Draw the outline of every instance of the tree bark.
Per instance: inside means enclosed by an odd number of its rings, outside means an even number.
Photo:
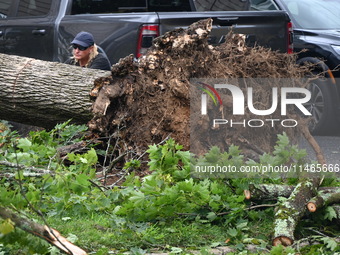
[[[19,169],[23,170],[21,174],[24,176],[35,177],[40,177],[46,175],[54,176],[55,172],[51,170],[25,166],[26,165],[20,165],[6,161],[0,161],[0,166],[5,166],[4,170],[0,171],[0,177],[4,177],[8,179],[13,178],[15,178],[17,174],[17,169]]]
[[[257,184],[259,185],[250,184],[249,186],[249,190],[245,190],[244,192],[246,199],[261,200],[275,200],[279,197],[289,197],[293,190],[294,190],[294,186],[283,185],[271,184]]]
[[[281,244],[285,246],[291,246],[294,242],[294,234],[295,228],[297,224],[300,219],[305,213],[307,209],[306,204],[307,206],[308,201],[317,194],[317,191],[323,180],[323,176],[313,176],[309,173],[305,173],[300,176],[300,181],[294,189],[287,200],[278,206],[277,211],[275,215],[274,226],[274,232],[273,245],[276,246]],[[306,125],[301,127],[301,132],[305,138],[309,143],[312,147],[316,154],[319,163],[325,166],[326,161],[324,156],[320,147],[314,138],[310,133]]]
[[[329,204],[338,203],[340,203],[340,188],[335,189],[337,190],[331,191],[327,190],[323,190],[318,192],[317,196],[314,197],[308,202],[307,207],[310,212],[314,212],[318,209]]]
[[[60,249],[62,251],[67,254],[78,255],[84,255],[88,254],[85,251],[71,243],[56,230],[52,229],[45,225],[41,225],[28,219],[22,217],[14,213],[9,209],[4,207],[0,207],[0,217],[4,219],[11,219],[12,222],[16,224],[14,225],[25,231],[41,238]]]
[[[89,93],[94,84],[95,79],[110,75],[110,72],[73,66],[60,63],[43,61],[35,59],[4,54],[0,54],[0,119],[18,122],[20,123],[48,128],[54,127],[58,123],[72,119],[76,123],[87,123],[92,117],[91,107],[92,103],[90,99]]]
[[[279,196],[280,197],[284,197],[288,198],[294,190],[295,186],[290,185],[270,184],[261,184],[253,185],[255,184],[250,184],[248,190],[244,190],[244,192],[246,199],[257,200],[265,201],[266,200],[277,200]],[[340,192],[338,187],[320,187],[317,192],[320,192],[328,194],[333,194],[335,195]]]
[[[320,183],[320,178],[315,178],[313,179],[307,179],[298,183],[294,190],[286,201],[279,205],[275,214],[274,228],[274,232],[273,245],[276,246],[281,244],[284,246],[291,246],[294,242],[294,234],[295,228],[297,224],[300,219],[305,213],[306,209],[306,205],[309,200],[316,195],[318,187]]]

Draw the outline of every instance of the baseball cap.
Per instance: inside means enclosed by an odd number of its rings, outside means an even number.
[[[94,40],[93,35],[87,32],[80,32],[80,34],[79,32],[71,43],[74,44],[80,45],[84,47],[88,47],[94,45]]]

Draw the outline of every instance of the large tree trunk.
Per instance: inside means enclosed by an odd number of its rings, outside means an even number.
[[[56,124],[72,118],[75,123],[86,123],[92,118],[91,103],[89,92],[93,86],[96,78],[110,75],[110,72],[98,70],[82,68],[55,62],[48,62],[19,56],[0,54],[0,119],[19,122],[25,124],[38,126],[48,128],[52,128]]]

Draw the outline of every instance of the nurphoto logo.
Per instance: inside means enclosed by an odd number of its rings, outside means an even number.
[[[232,104],[232,115],[245,115],[245,109],[248,109],[251,114],[258,116],[269,116],[277,110],[279,105],[281,109],[281,116],[287,116],[287,106],[290,105],[294,106],[301,111],[303,115],[308,116],[312,115],[303,104],[307,103],[311,98],[311,94],[309,90],[305,88],[289,87],[280,87],[282,88],[272,87],[271,95],[271,105],[269,109],[256,109],[254,105],[253,88],[251,87],[246,88],[247,101],[246,103],[244,92],[237,86],[229,84],[214,84],[213,86],[200,82],[202,84],[209,89],[204,89],[200,88],[203,92],[201,95],[201,115],[207,115],[208,109],[208,94],[216,106],[217,104],[214,95],[217,97],[220,106],[223,106],[221,97],[217,90],[220,89],[227,89],[231,94],[233,103]],[[267,119],[263,120],[259,119],[254,119],[244,120],[241,122],[236,122],[231,119],[230,120],[224,119],[213,119],[213,127],[220,125],[230,124],[231,126],[238,125],[253,127],[262,127],[265,123],[263,122],[269,122],[272,127],[274,126],[275,122],[280,122],[283,127],[294,127],[298,125],[297,120],[291,119]],[[294,95],[295,97],[290,98],[289,95]],[[300,95],[303,97],[298,97],[295,95]],[[210,91],[211,91],[215,94],[213,95]]]
[[[286,133],[290,138],[308,125],[313,116],[310,109],[311,93],[306,87],[306,80],[285,78],[278,79],[270,78],[234,78],[232,79],[192,79],[190,91],[190,150],[194,155],[198,155],[192,169],[193,174],[200,178],[227,178],[234,177],[238,178],[268,175],[274,176],[294,176],[300,171],[291,167],[272,164],[257,165],[257,163],[245,164],[250,157],[251,160],[254,154],[262,155],[264,151],[270,151],[274,147],[279,135]],[[246,156],[240,154],[244,147]],[[206,155],[204,160],[199,156]],[[254,162],[258,162],[259,158],[255,158]]]

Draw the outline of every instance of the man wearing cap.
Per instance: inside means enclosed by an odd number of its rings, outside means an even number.
[[[98,48],[94,41],[92,34],[85,32],[79,32],[76,36],[71,43],[73,48],[73,56],[64,63],[78,66],[95,69],[107,70],[111,70],[111,65],[108,59],[105,54],[98,52]]]

